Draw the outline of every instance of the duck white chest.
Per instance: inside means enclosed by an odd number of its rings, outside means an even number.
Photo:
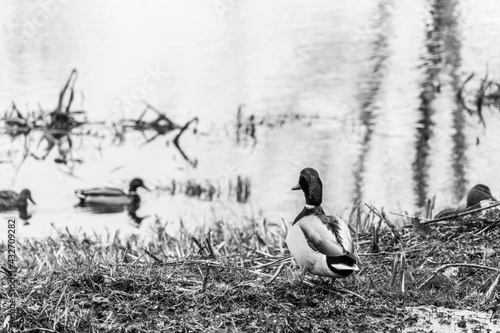
[[[320,219],[315,216],[307,216],[302,218],[289,229],[286,239],[287,246],[291,254],[294,258],[299,266],[314,274],[324,276],[335,276],[326,263],[326,255],[312,249],[309,245],[302,228],[307,228],[308,232],[313,232],[328,237],[331,235],[331,231],[322,223]]]

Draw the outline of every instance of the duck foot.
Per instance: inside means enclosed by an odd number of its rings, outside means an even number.
[[[305,277],[306,271],[307,271],[305,267],[303,269],[302,267],[300,274],[295,278],[294,279],[293,283],[292,283],[294,287],[299,287],[303,285]]]

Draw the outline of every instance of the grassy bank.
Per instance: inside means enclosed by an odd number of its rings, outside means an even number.
[[[17,315],[12,323],[12,332],[40,331],[49,332],[182,332],[193,331],[298,332],[308,330],[316,332],[398,332],[413,325],[419,319],[408,309],[416,305],[433,305],[461,309],[486,310],[500,304],[497,291],[500,241],[498,223],[500,216],[497,210],[464,217],[459,220],[409,228],[381,232],[378,241],[379,253],[373,253],[373,234],[360,233],[356,235],[361,263],[358,275],[335,283],[332,287],[329,281],[309,276],[303,285],[298,285],[294,268],[284,242],[286,225],[251,220],[244,226],[232,226],[223,222],[188,233],[183,229],[176,236],[169,235],[163,223],[157,222],[147,240],[134,236],[73,234],[62,230],[57,237],[34,240],[22,240],[17,244],[18,268],[15,276]],[[0,295],[2,322],[7,313],[6,279],[2,279],[2,289]],[[3,242],[1,262],[6,267],[6,247]],[[2,276],[9,274],[3,269]]]

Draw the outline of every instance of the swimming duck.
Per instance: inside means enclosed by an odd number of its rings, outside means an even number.
[[[454,208],[447,208],[439,212],[434,218],[437,219],[456,215],[463,212],[477,208],[479,208],[481,201],[486,200],[493,198],[490,190],[488,186],[482,184],[478,184],[469,190],[466,200],[466,204],[465,209],[462,205]]]
[[[305,207],[295,219],[287,235],[286,242],[291,254],[302,269],[302,279],[307,271],[316,275],[337,278],[344,278],[358,270],[356,251],[347,224],[338,217],[326,215],[321,206],[322,200],[322,183],[317,171],[312,168],[305,168],[300,172],[299,183],[291,190],[303,190],[305,198]]]
[[[127,194],[122,190],[117,188],[103,187],[99,187],[81,190],[76,190],[75,194],[80,200],[80,204],[101,205],[127,205],[131,203],[137,195],[137,189],[141,187],[147,190],[149,190],[145,185],[142,179],[138,178],[134,178],[130,183],[129,188],[129,193]]]
[[[21,208],[27,208],[29,199],[33,204],[36,204],[31,195],[31,191],[27,189],[23,189],[19,194],[13,191],[8,190],[0,191],[0,210],[15,210]]]

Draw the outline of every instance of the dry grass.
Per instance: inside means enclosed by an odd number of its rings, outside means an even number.
[[[495,249],[499,248],[499,211],[490,211],[484,215],[464,216],[461,220],[418,228],[399,228],[399,239],[391,232],[381,230],[378,241],[379,253],[372,253],[374,234],[357,232],[361,271],[354,277],[336,282],[334,286],[320,278],[308,277],[302,286],[296,284],[296,270],[290,262],[284,241],[285,223],[274,224],[250,219],[246,225],[236,227],[222,222],[201,228],[190,234],[182,229],[175,237],[167,234],[166,225],[159,222],[153,228],[153,235],[146,240],[136,236],[126,238],[119,235],[73,235],[66,231],[60,231],[58,237],[41,239],[23,240],[17,245],[16,301],[17,315],[12,324],[13,332],[43,331],[48,332],[183,332],[194,331],[297,332],[305,330],[319,332],[396,332],[414,321],[406,308],[412,305],[431,305],[482,310],[498,305],[498,270],[500,261]],[[1,319],[6,318],[8,297],[4,287],[0,293]],[[0,260],[5,265],[5,253]],[[0,248],[6,253],[5,243]],[[456,267],[449,264],[467,264]]]

